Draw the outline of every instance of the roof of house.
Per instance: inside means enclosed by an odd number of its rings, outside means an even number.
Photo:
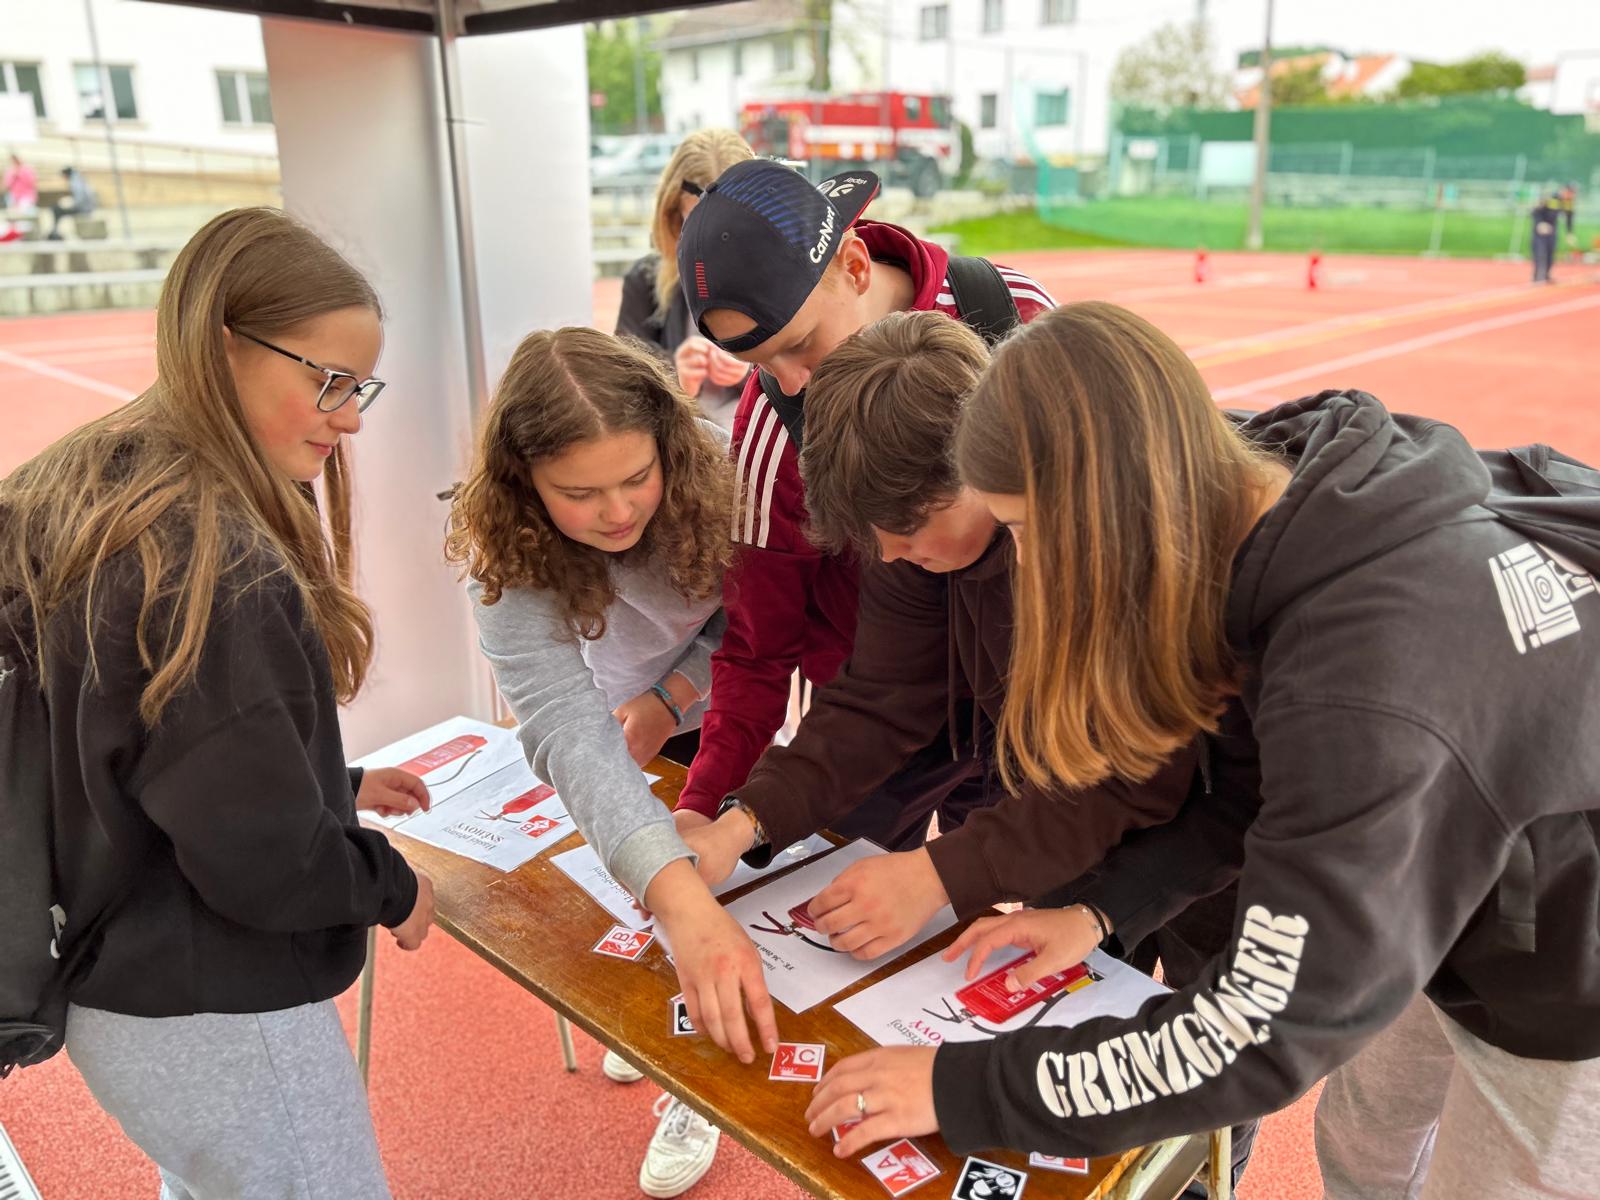
[[[805,21],[803,0],[740,0],[735,2],[687,12],[680,15],[657,41],[658,46],[666,48],[731,41],[794,29]]]

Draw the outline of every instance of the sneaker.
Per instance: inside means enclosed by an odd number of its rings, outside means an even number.
[[[638,1082],[644,1078],[643,1074],[615,1052],[607,1050],[602,1061],[602,1072],[608,1078],[616,1082],[625,1084]]]
[[[710,1170],[720,1138],[720,1131],[679,1100],[664,1092],[655,1103],[653,1111],[661,1119],[647,1148],[639,1175],[639,1187],[648,1196],[658,1198],[676,1197],[688,1190]]]

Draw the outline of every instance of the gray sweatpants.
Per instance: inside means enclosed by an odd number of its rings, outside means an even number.
[[[1600,1060],[1562,1062],[1519,1058],[1473,1037],[1420,995],[1391,1026],[1328,1078],[1316,1112],[1316,1146],[1327,1200],[1591,1200],[1600,1192]]]
[[[161,1170],[163,1200],[390,1200],[366,1096],[332,1000],[263,1014],[205,1014],[166,1018],[141,1018],[75,1006],[68,1008],[66,1050],[95,1098]]]

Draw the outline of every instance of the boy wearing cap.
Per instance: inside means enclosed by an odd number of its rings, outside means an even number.
[[[791,676],[797,667],[814,686],[830,682],[852,649],[856,627],[858,578],[853,558],[820,550],[810,542],[798,456],[804,436],[804,390],[815,367],[842,340],[892,311],[933,309],[993,334],[1050,308],[1054,302],[1035,280],[973,259],[953,265],[946,250],[893,225],[860,219],[880,185],[872,172],[851,172],[813,185],[792,169],[766,159],[733,165],[707,190],[684,225],[678,261],[692,319],[706,338],[755,366],[735,418],[733,445],[742,497],[732,533],[743,549],[724,591],[728,628],[713,664],[713,704],[703,722],[701,746],[679,803],[679,828],[690,829],[737,805],[735,794],[786,718]],[[950,730],[942,730],[836,829],[895,849],[920,844],[935,808],[945,831],[959,825],[971,809],[993,802],[985,786],[983,761],[969,742],[952,754]],[[971,700],[956,705],[955,730],[971,727]],[[979,267],[992,286],[975,286],[973,266]]]

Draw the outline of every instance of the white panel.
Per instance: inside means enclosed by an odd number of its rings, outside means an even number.
[[[593,312],[589,180],[589,107],[583,28],[571,27],[468,38],[457,42],[487,371],[492,385],[522,337],[534,329],[589,323]]]
[[[437,73],[437,43],[426,38],[288,20],[267,20],[262,26],[277,124],[286,208],[313,226],[369,275],[386,307],[385,346],[378,373],[390,384],[354,442],[359,588],[377,615],[378,656],[366,689],[343,716],[347,754],[352,758],[455,713],[488,717],[488,692],[480,685],[466,600],[441,554],[446,505],[435,497],[457,480],[470,438],[460,305]]]

